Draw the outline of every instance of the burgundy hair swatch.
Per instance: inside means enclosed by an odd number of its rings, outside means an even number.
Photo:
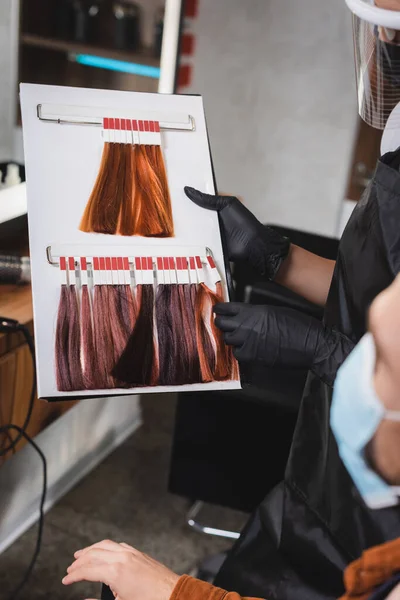
[[[69,369],[68,353],[69,339],[69,290],[67,285],[62,285],[61,288],[58,312],[55,339],[55,354],[56,376],[57,389],[60,391],[73,391]]]
[[[97,365],[94,341],[91,305],[89,292],[87,284],[82,286],[81,311],[81,333],[82,347],[83,369],[83,381],[85,389],[96,389],[96,379],[95,374],[97,369]]]
[[[155,352],[153,315],[154,307],[154,292],[153,285],[147,284],[139,285],[141,298],[140,307],[134,327],[125,349],[112,372],[113,376],[118,380],[134,386],[149,386],[154,385],[157,381],[157,373],[158,369],[156,352]]]
[[[75,285],[69,285],[69,302],[68,306],[69,312],[69,323],[68,346],[68,356],[69,368],[72,390],[83,390],[84,388],[82,369],[80,351],[81,336],[79,311],[77,294]]]
[[[187,365],[186,383],[200,383],[202,379],[200,367],[200,363],[195,334],[196,329],[194,305],[193,306],[189,284],[178,284],[179,307],[181,315],[182,331],[185,342],[185,346]]]

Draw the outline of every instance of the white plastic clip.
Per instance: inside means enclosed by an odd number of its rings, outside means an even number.
[[[208,268],[211,274],[211,279],[213,284],[217,284],[216,283],[221,281],[221,277],[219,274],[212,256],[209,255],[207,256]]]
[[[72,285],[76,285],[76,280],[75,265],[75,261],[74,257],[68,257],[68,268],[69,284]]]
[[[66,257],[61,256],[59,260],[60,273],[61,279],[61,284],[64,285],[68,285],[68,274],[67,270]]]

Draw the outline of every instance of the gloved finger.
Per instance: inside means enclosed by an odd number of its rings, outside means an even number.
[[[226,332],[232,332],[236,329],[237,325],[238,324],[234,323],[232,318],[228,316],[217,316],[215,319],[215,324],[221,331]]]
[[[222,197],[203,193],[196,189],[191,187],[185,186],[184,190],[189,199],[191,199],[195,204],[199,206],[210,210],[219,211],[226,207],[229,201],[227,197]]]
[[[242,346],[244,342],[244,337],[243,333],[239,328],[235,331],[225,332],[223,336],[224,341],[227,345],[234,346]]]
[[[226,302],[224,303],[219,303],[213,306],[213,312],[217,315],[229,316],[233,316],[238,315],[244,303],[236,302]]]

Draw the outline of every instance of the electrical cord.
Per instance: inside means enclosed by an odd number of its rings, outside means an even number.
[[[12,424],[0,426],[0,434],[4,433],[9,439],[11,429],[19,433],[6,448],[2,448],[0,452],[0,457],[5,455],[11,450],[15,451],[15,447],[22,438],[26,439],[29,444],[33,447],[38,454],[42,462],[43,468],[43,484],[39,512],[38,534],[35,549],[29,565],[21,581],[8,600],[17,600],[18,596],[28,580],[36,563],[41,548],[44,520],[44,507],[47,490],[47,462],[45,456],[39,447],[25,431],[28,426],[32,415],[36,389],[36,380],[35,357],[34,344],[33,339],[27,327],[21,324],[16,320],[0,317],[0,333],[22,332],[24,336],[30,351],[33,364],[33,380],[29,404],[26,416],[22,427]]]

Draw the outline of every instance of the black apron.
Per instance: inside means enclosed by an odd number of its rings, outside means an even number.
[[[261,597],[270,600],[306,600],[338,598],[343,592],[343,569],[367,548],[400,536],[400,511],[396,508],[371,511],[365,506],[340,459],[335,440],[329,426],[332,389],[310,372],[305,387],[284,481],[269,494],[251,517],[240,538],[229,554],[215,581],[216,585],[243,595]],[[324,322],[357,342],[366,331],[367,311],[373,299],[393,281],[393,276],[400,271],[400,149],[383,157],[378,164],[374,177],[354,211],[341,239],[335,270],[325,310]],[[260,477],[274,456],[262,456],[253,471]]]

